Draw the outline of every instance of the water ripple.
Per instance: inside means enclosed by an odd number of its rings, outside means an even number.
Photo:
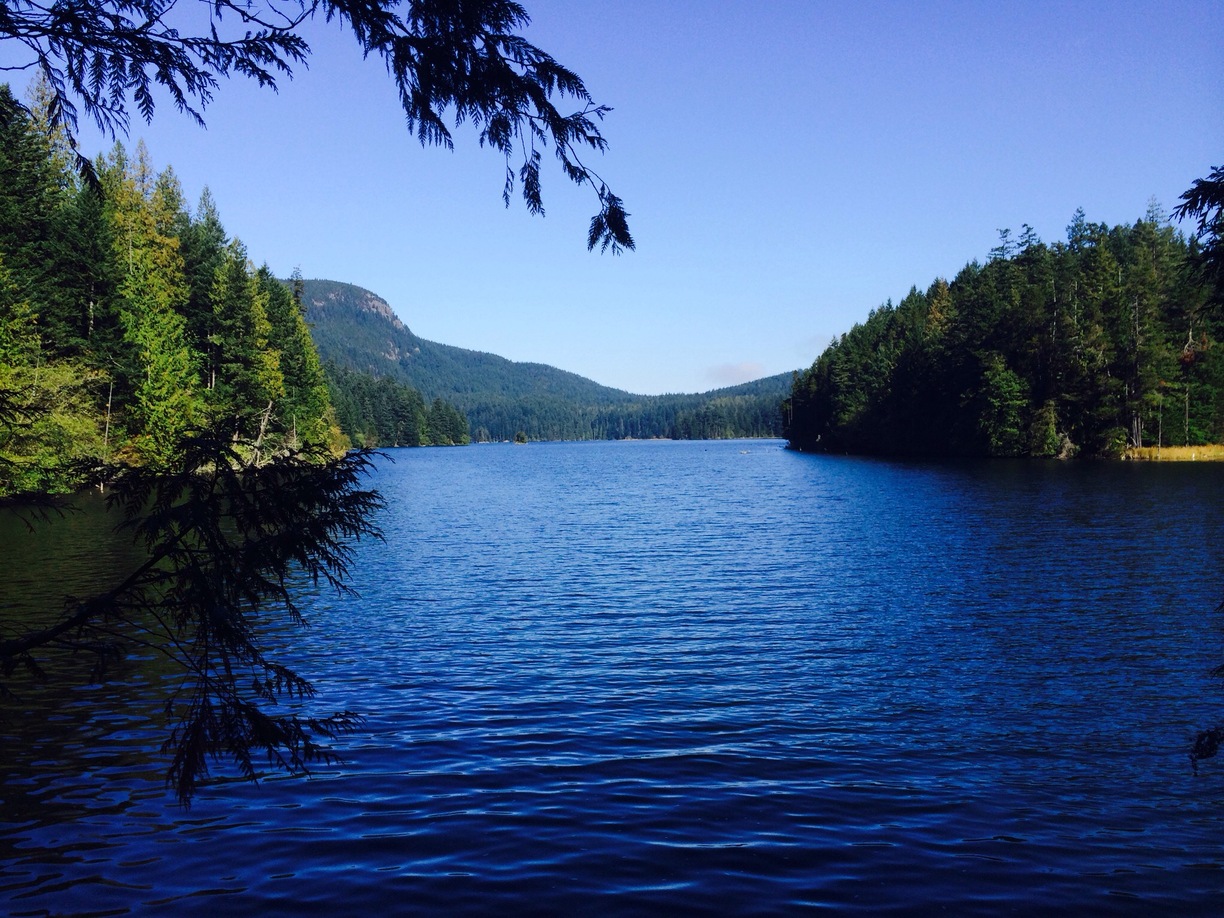
[[[168,804],[160,783],[158,681],[132,660],[130,682],[42,695],[5,723],[0,898],[15,913],[329,914],[406,913],[786,914],[812,908],[858,914],[996,913],[1211,914],[1224,885],[1219,847],[1224,781],[1216,768],[1195,779],[1184,758],[1189,736],[1217,714],[1215,686],[1207,674],[1222,649],[1212,585],[1200,573],[1219,569],[1224,541],[1221,470],[993,463],[926,465],[801,456],[757,442],[564,444],[398,452],[376,475],[388,501],[385,543],[364,544],[355,571],[359,600],[317,594],[308,603],[309,630],[279,634],[284,654],[316,680],[321,706],[365,711],[367,724],[340,746],[345,763],[304,780],[215,781],[186,813]]]

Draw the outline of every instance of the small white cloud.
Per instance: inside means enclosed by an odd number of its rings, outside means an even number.
[[[719,365],[706,369],[706,378],[720,387],[732,386],[758,379],[766,375],[762,364],[752,361],[745,361],[740,363]]]

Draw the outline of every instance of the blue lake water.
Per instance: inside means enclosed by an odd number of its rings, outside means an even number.
[[[1197,728],[1224,722],[1224,690],[1209,672],[1224,656],[1224,466],[1029,462],[899,463],[787,453],[778,441],[545,444],[395,451],[373,477],[389,503],[380,520],[387,541],[362,544],[353,572],[358,600],[320,593],[306,602],[311,626],[282,637],[295,664],[316,682],[321,707],[364,712],[365,727],[337,744],[345,762],[307,778],[206,784],[186,812],[163,789],[158,696],[165,674],[134,658],[110,684],[27,693],[0,706],[0,912],[26,914],[788,914],[812,908],[863,914],[1218,914],[1224,887],[1224,761],[1208,761],[1194,776],[1186,755]],[[7,564],[2,612],[124,564],[125,550],[99,542],[86,514],[45,530],[0,529]],[[57,550],[54,577],[40,566]]]

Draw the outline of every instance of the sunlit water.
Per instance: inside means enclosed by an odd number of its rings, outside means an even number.
[[[126,660],[118,683],[29,694],[2,707],[0,910],[15,914],[441,914],[790,913],[811,907],[866,914],[1218,913],[1224,886],[1224,765],[1209,761],[1195,778],[1186,756],[1195,729],[1224,720],[1224,696],[1209,670],[1224,658],[1218,602],[1224,595],[1224,467],[1021,463],[903,464],[787,453],[777,441],[590,443],[399,451],[374,476],[389,504],[380,521],[387,541],[362,545],[352,576],[361,598],[309,600],[311,628],[294,634],[293,661],[316,682],[324,707],[365,712],[365,727],[338,745],[345,762],[305,778],[207,784],[186,812],[162,788],[157,669],[149,660]],[[6,615],[29,596],[122,568],[127,553],[79,539],[45,569],[52,529],[34,534],[4,528]],[[88,534],[96,513],[65,527]]]

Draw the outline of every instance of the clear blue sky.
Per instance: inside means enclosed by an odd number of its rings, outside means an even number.
[[[584,236],[596,200],[551,168],[545,173],[545,219],[500,202],[503,161],[460,130],[455,153],[421,146],[406,132],[392,82],[378,60],[363,61],[354,41],[335,27],[312,29],[313,62],[277,95],[234,81],[222,85],[202,131],[164,102],[152,126],[133,124],[158,166],[173,165],[191,201],[209,185],[227,228],[276,271],[357,283],[385,297],[412,330],[426,339],[557,366],[633,392],[700,391],[809,365],[823,347],[881,303],[986,256],[1001,228],[1030,223],[1045,241],[1061,240],[1077,206],[1093,221],[1128,224],[1144,214],[1151,197],[1170,210],[1191,181],[1224,162],[1224,2],[853,3],[684,0],[523,0],[534,21],[526,36],[582,75],[596,100],[616,108],[604,125],[611,149],[594,164],[628,205],[639,250],[619,258],[587,253]],[[100,151],[103,141],[90,133],[86,148]]]

